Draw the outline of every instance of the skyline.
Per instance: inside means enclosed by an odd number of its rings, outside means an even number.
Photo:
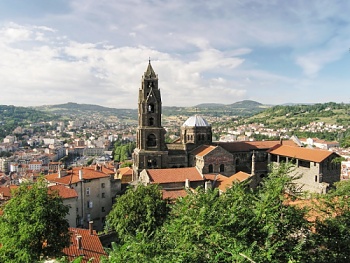
[[[35,106],[74,102],[82,104],[94,104],[115,108],[137,108],[138,91],[141,85],[141,79],[150,59],[154,70],[158,74],[163,106],[192,106],[204,103],[216,103],[229,104],[244,100],[253,100],[264,104],[350,102],[350,15],[350,3],[342,1],[259,1],[255,0],[243,1],[220,0],[215,2],[211,1],[159,0],[105,1],[57,0],[50,3],[38,0],[28,1],[0,1],[0,82],[1,88],[0,105]]]

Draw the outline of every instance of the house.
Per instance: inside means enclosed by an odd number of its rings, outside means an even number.
[[[80,227],[87,227],[89,221],[94,221],[94,228],[99,231],[103,230],[105,222],[105,218],[112,208],[113,201],[120,188],[120,183],[118,186],[118,181],[114,179],[114,170],[108,168],[102,165],[95,165],[97,166],[85,167],[75,167],[70,170],[60,170],[56,173],[48,175],[44,178],[52,185],[63,185],[74,189],[78,195],[77,202],[77,208],[76,225]]]
[[[295,164],[295,171],[292,173],[300,175],[300,178],[296,179],[295,183],[299,184],[303,191],[306,191],[318,193],[323,193],[327,192],[328,188],[338,181],[340,181],[340,163],[334,161],[335,158],[340,157],[338,154],[331,151],[324,150],[290,146],[286,145],[277,145],[268,151],[269,155],[269,163],[276,163],[278,164],[282,162],[287,163],[291,162],[291,163]]]

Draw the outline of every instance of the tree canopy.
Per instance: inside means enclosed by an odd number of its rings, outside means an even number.
[[[293,168],[291,165],[283,164],[273,169],[257,189],[250,189],[246,183],[236,183],[224,193],[220,194],[217,189],[211,190],[197,189],[194,193],[189,192],[187,196],[177,200],[170,207],[170,211],[163,216],[158,217],[151,213],[145,213],[149,207],[153,207],[150,211],[154,211],[154,206],[149,206],[150,199],[143,195],[136,198],[132,195],[123,200],[123,207],[118,206],[120,213],[112,218],[118,223],[114,227],[124,238],[116,241],[109,251],[109,258],[102,262],[237,262],[347,262],[350,255],[350,200],[348,196],[350,188],[350,182],[343,182],[336,184],[336,188],[327,195],[315,195],[309,200],[305,200],[299,195],[292,178],[288,176]],[[155,222],[157,218],[162,218],[156,227],[146,227],[145,222]],[[135,203],[144,208],[133,214]],[[293,202],[295,198],[304,205],[297,205]],[[148,219],[140,218],[140,214],[147,215]],[[117,205],[113,211],[118,213]],[[146,191],[147,187],[143,186],[142,191]],[[131,191],[134,195],[137,191]],[[316,215],[316,219],[311,219]]]
[[[70,238],[68,230],[69,225],[65,217],[68,212],[68,207],[64,205],[62,199],[57,192],[52,192],[48,190],[47,185],[42,178],[37,182],[32,184],[26,183],[23,184],[13,192],[12,197],[2,208],[3,214],[0,218],[0,262],[37,262],[42,258],[56,256],[60,255],[63,248],[69,245]]]

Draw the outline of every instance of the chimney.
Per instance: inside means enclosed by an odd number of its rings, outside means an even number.
[[[186,179],[185,184],[185,188],[190,188],[190,183],[189,179]]]
[[[93,221],[89,221],[89,234],[92,235],[93,235]]]
[[[81,235],[77,235],[76,237],[77,243],[77,249],[80,250],[82,249],[82,236]]]
[[[79,171],[79,180],[83,180],[83,171],[81,168]]]

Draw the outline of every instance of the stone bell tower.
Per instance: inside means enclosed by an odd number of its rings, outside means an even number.
[[[162,107],[160,91],[158,87],[158,76],[154,73],[150,60],[146,71],[142,77],[141,84],[141,88],[139,89],[138,104],[138,123],[136,148],[133,154],[133,180],[137,179],[140,172],[146,168],[168,168],[168,154],[167,147],[165,143],[165,130],[161,124],[161,119]]]

